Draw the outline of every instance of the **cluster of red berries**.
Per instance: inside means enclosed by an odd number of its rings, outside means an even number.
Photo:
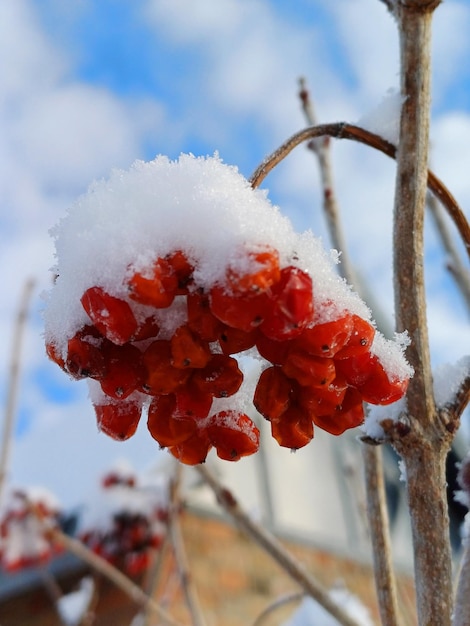
[[[181,249],[159,258],[142,272],[131,269],[125,280],[125,297],[112,296],[99,286],[89,287],[82,296],[81,303],[90,321],[69,340],[64,354],[52,343],[47,344],[48,355],[75,379],[87,377],[98,380],[107,401],[95,405],[99,427],[107,434],[118,439],[127,439],[136,431],[144,403],[148,405],[148,429],[159,444],[184,463],[196,464],[204,461],[211,447],[215,447],[219,457],[234,461],[258,451],[259,431],[249,416],[237,410],[212,411],[214,399],[232,397],[240,388],[244,377],[234,355],[253,348],[272,365],[261,374],[254,396],[254,406],[271,423],[272,435],[281,446],[298,449],[312,439],[314,424],[335,435],[360,424],[364,417],[362,403],[388,404],[405,394],[408,379],[391,379],[377,356],[370,351],[376,329],[359,315],[344,312],[331,321],[315,323],[312,276],[295,265],[281,266],[278,251],[267,246],[243,251],[237,264],[226,268],[224,280],[209,287],[195,284],[195,264]],[[160,332],[162,311],[172,306],[178,298],[185,309],[185,320],[169,338]]]
[[[59,511],[46,499],[36,498],[32,501],[26,492],[17,489],[11,495],[11,499],[0,522],[0,564],[6,571],[13,572],[26,568],[40,565],[45,563],[55,554],[62,549],[52,540],[50,530],[59,527]]]
[[[120,490],[119,499],[120,505],[111,514],[109,519],[99,527],[83,532],[80,536],[81,541],[97,554],[118,567],[122,568],[131,576],[136,576],[146,571],[150,563],[152,549],[157,549],[161,546],[166,530],[168,515],[166,508],[161,506],[143,506],[139,512],[139,506],[131,507],[134,500],[140,501],[145,495],[140,493],[133,477],[124,477],[114,473],[110,473],[103,479],[102,484],[104,491],[103,496],[112,495],[113,490]]]

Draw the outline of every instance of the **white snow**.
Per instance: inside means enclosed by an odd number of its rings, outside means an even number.
[[[94,592],[94,585],[92,577],[86,577],[81,580],[78,589],[63,596],[57,602],[57,608],[61,618],[65,626],[77,626],[81,623],[88,608]]]
[[[357,123],[357,125],[378,135],[395,145],[398,145],[399,133],[399,128],[401,108],[405,99],[403,95],[395,89],[391,88],[386,94],[377,106],[362,116]]]
[[[452,403],[455,399],[456,394],[459,390],[464,379],[470,375],[470,356],[466,355],[453,364],[446,364],[439,367],[433,372],[434,391],[435,395],[436,403],[438,407],[444,407]]]
[[[281,266],[296,265],[312,276],[316,323],[337,318],[346,310],[370,320],[370,310],[334,270],[334,261],[337,255],[324,249],[321,242],[309,231],[297,234],[289,221],[267,198],[266,192],[252,189],[248,181],[232,166],[225,165],[217,155],[206,158],[182,154],[177,162],[161,156],[148,163],[137,161],[129,171],[114,170],[109,179],[95,182],[86,194],[77,201],[53,230],[56,243],[56,283],[48,295],[45,313],[45,339],[64,351],[67,340],[89,320],[79,300],[86,288],[100,286],[113,295],[127,300],[135,311],[136,303],[129,300],[125,282],[130,272],[145,268],[158,257],[177,250],[183,250],[195,266],[194,276],[196,285],[206,287],[224,280],[227,267],[243,270],[247,264],[242,250],[271,246],[279,251]],[[387,371],[409,372],[403,356],[400,341],[382,343],[377,339],[376,349],[387,353]],[[182,323],[185,314],[177,297],[172,306],[158,312],[167,333]]]
[[[305,598],[299,607],[288,621],[284,622],[282,626],[338,626],[339,622],[334,618],[312,598]],[[331,589],[330,595],[345,611],[353,619],[361,626],[373,626],[373,622],[368,611],[357,597],[352,594],[344,588]]]

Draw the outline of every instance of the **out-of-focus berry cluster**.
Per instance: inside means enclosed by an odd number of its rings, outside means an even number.
[[[155,490],[155,486],[141,486],[133,474],[124,475],[119,472],[110,471],[103,479],[99,507],[99,523],[96,519],[92,525],[84,528],[80,534],[80,539],[94,552],[132,576],[137,576],[146,570],[150,563],[152,550],[160,547],[166,533],[168,514],[166,497],[162,497],[161,490]]]
[[[100,429],[114,438],[124,440],[134,435],[144,406],[148,406],[148,427],[153,438],[185,464],[202,463],[213,446],[222,459],[233,461],[256,452],[259,446],[259,431],[249,416],[237,409],[214,410],[214,399],[236,396],[244,380],[236,356],[252,348],[271,365],[261,373],[253,398],[254,406],[270,423],[273,436],[281,446],[297,449],[312,440],[315,425],[335,435],[363,423],[363,402],[386,405],[398,399],[406,392],[408,377],[390,376],[378,356],[371,351],[375,330],[369,321],[347,311],[337,311],[332,301],[314,305],[314,283],[310,274],[293,264],[281,266],[278,251],[265,245],[241,252],[237,264],[226,268],[224,280],[208,286],[197,285],[197,261],[181,250],[175,250],[144,269],[130,268],[123,280],[125,294],[117,298],[98,285],[87,288],[80,302],[90,320],[68,342],[65,350],[59,350],[51,341],[47,345],[48,355],[75,379],[90,378],[99,382],[103,399],[94,403]],[[185,311],[182,320],[170,337],[161,331],[162,314],[173,309],[178,302]],[[328,317],[316,315],[315,306],[325,306],[331,313]]]
[[[43,490],[41,492],[16,489],[10,495],[0,520],[0,566],[11,573],[25,568],[44,564],[55,554],[60,551],[60,547],[54,541],[51,531],[59,527],[60,512],[57,504],[51,496]]]

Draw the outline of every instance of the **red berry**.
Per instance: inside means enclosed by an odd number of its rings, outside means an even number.
[[[353,321],[351,315],[347,315],[336,320],[319,324],[306,328],[299,337],[294,340],[295,345],[305,351],[315,356],[332,358],[345,345],[350,338],[354,327]]]
[[[156,338],[160,330],[159,322],[156,316],[152,315],[146,317],[143,321],[138,323],[138,327],[135,333],[132,338],[132,341],[139,341],[146,340],[152,338]]]
[[[138,327],[135,317],[128,303],[123,300],[116,297],[112,296],[99,287],[93,287],[86,290],[81,299],[82,306],[99,332],[115,344],[121,345],[132,339],[136,332]]]
[[[366,320],[357,315],[354,314],[351,316],[353,327],[350,337],[346,343],[335,355],[335,359],[340,359],[347,358],[368,352],[372,344],[375,334],[375,328]]]
[[[270,307],[261,326],[262,332],[268,337],[275,340],[291,339],[301,334],[304,329],[310,324],[313,318],[313,304],[312,281],[309,275],[300,269],[293,266],[289,266],[281,270],[281,277],[278,283],[272,287],[270,298]]]
[[[278,366],[274,366],[264,370],[261,374],[256,387],[253,401],[254,405],[260,414],[268,420],[276,420],[286,411],[290,404],[293,391],[293,384]]]
[[[209,297],[198,293],[192,293],[187,296],[188,327],[202,339],[211,342],[217,340],[219,332],[223,327],[222,322],[211,313]]]
[[[365,381],[357,386],[358,391],[361,393],[363,401],[373,404],[386,405],[390,404],[400,399],[406,392],[408,385],[408,379],[390,378],[376,355],[370,355],[369,371],[369,375]]]
[[[177,288],[176,295],[186,295],[188,292],[188,287],[193,281],[192,275],[194,270],[194,266],[189,261],[184,252],[180,250],[176,250],[176,251],[166,255],[165,259],[173,270],[177,279]]]
[[[289,378],[294,378],[301,386],[324,387],[332,383],[336,375],[335,364],[333,359],[328,358],[316,357],[300,350],[294,349],[290,351],[285,363],[281,366],[284,372]]]
[[[203,392],[212,394],[215,398],[228,397],[236,393],[239,389],[243,381],[243,373],[239,370],[237,360],[232,357],[222,354],[214,354],[208,364],[204,368],[195,370],[192,377],[192,383]]]
[[[294,449],[298,449],[308,444],[314,436],[314,430],[312,420],[307,412],[294,405],[288,408],[278,419],[271,421],[271,429],[272,435],[280,446]]]
[[[67,371],[65,365],[65,361],[56,345],[52,342],[46,342],[46,352],[47,356],[61,368],[65,371]]]
[[[211,289],[210,296],[210,304],[212,313],[221,321],[226,325],[249,332],[258,327],[262,322],[267,313],[270,303],[267,294],[263,293],[256,295],[238,295],[228,292],[225,287],[217,285]]]
[[[188,417],[198,419],[207,417],[211,408],[213,400],[213,395],[208,391],[202,390],[190,380],[186,384],[175,392],[176,400],[176,405],[174,413],[175,417]]]
[[[165,308],[171,305],[178,291],[178,278],[175,270],[169,262],[163,258],[158,258],[151,267],[141,271],[135,272],[127,282],[130,298],[141,304],[152,306],[156,308]]]
[[[204,368],[210,360],[212,355],[208,343],[199,337],[186,325],[178,328],[174,333],[170,341],[171,348],[172,362],[173,366],[180,369],[195,368]]]
[[[362,424],[364,420],[364,412],[361,394],[355,389],[349,386],[340,406],[333,412],[329,415],[315,416],[313,418],[315,425],[333,435],[340,435],[348,429],[354,428]]]
[[[249,349],[254,346],[259,332],[256,329],[249,332],[227,326],[224,326],[218,336],[218,341],[223,353],[227,355],[239,353]]]
[[[100,384],[103,391],[106,395],[119,400],[123,400],[136,390],[141,388],[144,378],[145,373],[142,362],[142,354],[138,348],[131,344],[126,344],[122,346],[117,346],[111,343],[107,343],[103,350],[103,354],[106,365],[106,371],[104,376],[100,380]]]
[[[106,374],[106,364],[102,349],[105,342],[109,342],[98,331],[94,326],[88,325],[79,330],[68,342],[67,347],[67,355],[65,365],[67,372],[76,379],[79,379],[88,377],[99,380]]]
[[[99,405],[94,406],[97,419],[98,428],[106,434],[114,439],[123,441],[129,439],[136,431],[141,415],[141,404],[134,401],[121,401],[107,404]]]
[[[261,332],[259,332],[256,341],[257,348],[260,355],[267,360],[276,365],[282,365],[286,360],[293,342],[289,341],[276,340],[270,339]]]
[[[170,345],[170,341],[166,340],[156,340],[149,345],[142,356],[142,360],[145,370],[142,387],[142,391],[151,395],[156,395],[172,393],[185,384],[192,372],[188,369],[178,369],[172,365],[172,358]]]
[[[191,437],[179,444],[169,447],[168,449],[170,453],[183,463],[189,465],[196,465],[204,462],[211,447],[212,447],[206,432],[199,428]]]
[[[174,414],[176,409],[176,398],[174,394],[154,397],[149,405],[147,426],[150,433],[155,440],[163,447],[178,445],[190,437],[196,432],[197,428],[196,422],[190,418],[176,418]]]
[[[222,411],[212,416],[207,427],[207,434],[212,445],[216,448],[218,456],[224,460],[233,461],[237,461],[242,457],[254,454],[259,449],[259,438],[260,434],[258,429],[250,418],[245,414],[234,411]]]
[[[325,415],[329,415],[341,406],[348,387],[344,380],[337,376],[331,384],[321,387],[316,387],[300,386],[295,397],[299,406],[309,412],[311,416]]]

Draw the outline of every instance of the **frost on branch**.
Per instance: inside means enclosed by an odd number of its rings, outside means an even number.
[[[86,510],[81,522],[80,539],[92,550],[110,562],[124,569],[129,575],[134,576],[146,570],[150,562],[151,550],[159,548],[166,533],[168,510],[168,487],[167,480],[160,476],[150,482],[143,482],[127,464],[120,463],[113,468],[103,477],[98,498]]]
[[[55,497],[43,488],[15,489],[9,495],[0,515],[0,566],[8,571],[15,571],[47,562],[59,548],[53,543],[50,531],[57,529],[59,525],[60,507]]]
[[[47,354],[74,379],[88,378],[99,429],[121,441],[134,434],[144,410],[150,435],[184,464],[202,463],[213,446],[221,458],[234,461],[258,451],[260,433],[248,414],[250,401],[271,425],[272,435],[282,447],[301,448],[313,438],[315,425],[337,435],[363,422],[363,401],[388,405],[404,395],[411,372],[398,342],[386,341],[376,330],[367,307],[334,270],[335,253],[327,253],[311,232],[296,234],[288,220],[269,202],[264,191],[254,190],[235,168],[224,165],[218,157],[198,158],[185,154],[176,162],[161,156],[151,163],[137,162],[128,172],[114,171],[109,180],[95,183],[53,231],[57,249],[56,283],[48,297],[45,315]],[[242,369],[248,355],[260,362],[261,375],[252,390]]]

